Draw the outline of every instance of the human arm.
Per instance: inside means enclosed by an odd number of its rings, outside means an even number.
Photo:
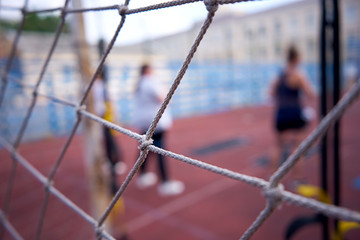
[[[315,100],[317,96],[316,95],[315,91],[313,87],[310,83],[306,76],[300,73],[298,74],[298,78],[300,86],[303,90],[307,97],[312,100]]]
[[[160,82],[156,80],[152,80],[151,83],[151,89],[152,95],[156,102],[161,103],[165,100],[167,91],[166,93],[164,86],[160,83]]]

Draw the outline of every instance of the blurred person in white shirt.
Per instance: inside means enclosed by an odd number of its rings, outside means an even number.
[[[162,103],[166,96],[166,92],[163,88],[162,84],[153,76],[153,71],[150,65],[145,64],[140,67],[140,77],[135,91],[136,112],[135,114],[134,125],[142,134],[146,134],[147,129],[148,129],[161,106]],[[170,195],[176,195],[182,193],[184,189],[183,183],[179,181],[169,179],[169,174],[164,156],[158,154],[158,166],[161,183],[158,187],[158,193],[163,196]],[[169,111],[166,109],[160,120],[152,137],[154,145],[160,148],[164,148],[164,139],[167,131],[172,125],[172,117]],[[148,158],[146,159],[140,168],[140,175],[137,180],[137,186],[142,189],[154,185],[157,180],[156,174],[147,171]]]

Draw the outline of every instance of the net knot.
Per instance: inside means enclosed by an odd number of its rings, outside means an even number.
[[[103,231],[103,227],[101,226],[96,226],[95,229],[96,239],[101,239],[102,237]]]
[[[80,111],[82,111],[86,110],[86,105],[80,105],[76,107],[76,112],[79,114]]]
[[[51,187],[53,187],[53,181],[47,181],[47,182],[44,186],[46,192],[49,192]]]
[[[22,14],[24,15],[27,14],[27,10],[26,7],[24,7],[20,9]]]
[[[16,155],[17,155],[17,152],[15,148],[13,150],[12,148],[11,155],[12,159],[17,162],[18,162],[18,159]]]
[[[124,16],[126,13],[128,9],[129,8],[125,5],[119,5],[118,9],[119,15]]]
[[[142,137],[140,141],[140,145],[138,146],[138,150],[139,148],[142,152],[143,151],[149,146],[153,144],[153,139],[149,139],[149,140],[146,139],[146,135],[142,135]]]
[[[213,13],[215,13],[217,11],[218,7],[218,5],[217,0],[204,0],[204,3],[208,11],[208,12]]]
[[[65,7],[61,8],[61,11],[60,16],[61,18],[65,18],[65,17],[67,13],[67,9],[68,8]]]
[[[284,186],[281,184],[280,184],[275,187],[270,187],[268,184],[267,186],[263,188],[263,192],[268,201],[270,205],[274,206],[278,206],[282,201],[282,194],[284,190]]]
[[[32,95],[35,99],[38,95],[38,93],[36,89],[32,92]]]

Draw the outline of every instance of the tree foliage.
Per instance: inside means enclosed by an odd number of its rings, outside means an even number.
[[[32,13],[27,15],[23,29],[23,31],[40,32],[55,32],[60,21],[60,17],[51,15],[49,15],[42,17],[35,13]],[[0,24],[1,28],[6,29],[15,29],[19,26],[19,22],[10,21],[4,20],[0,20]],[[65,24],[63,32],[69,32],[69,28],[67,24]]]

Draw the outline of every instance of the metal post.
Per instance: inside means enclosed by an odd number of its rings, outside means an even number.
[[[333,0],[333,60],[334,62],[333,67],[334,79],[333,98],[333,105],[337,104],[339,100],[341,91],[341,80],[340,71],[341,67],[340,37],[339,11],[339,0]],[[340,145],[339,147],[340,139],[340,133],[339,135],[340,127],[340,119],[335,123],[334,128],[333,150],[334,158],[334,201],[334,205],[339,206],[340,202],[341,169],[340,162],[341,161],[340,156]],[[338,221],[335,221],[335,228],[337,231],[337,225]]]
[[[320,81],[321,85],[320,92],[321,97],[320,110],[320,117],[322,118],[326,115],[327,111],[327,78],[326,69],[327,61],[326,52],[327,48],[326,35],[327,20],[326,15],[327,11],[326,10],[326,0],[321,0],[321,16],[322,16],[321,20],[320,43]],[[321,162],[320,166],[321,182],[321,187],[326,193],[328,189],[327,184],[327,171],[328,167],[327,162],[327,134],[325,134],[321,141]],[[322,229],[323,239],[327,240],[329,237],[328,218],[323,215],[321,216],[322,222]]]

